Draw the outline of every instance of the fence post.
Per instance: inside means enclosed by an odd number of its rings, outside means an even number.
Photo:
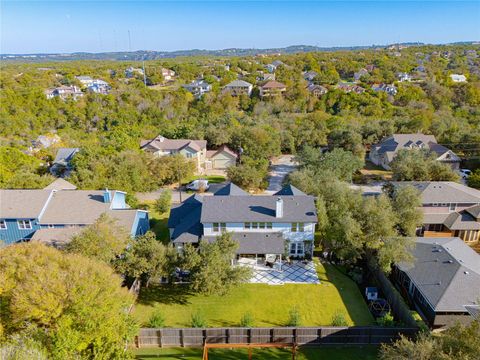
[[[226,331],[226,343],[230,343],[230,338],[229,340],[230,336],[230,329],[227,328]]]
[[[158,331],[159,344],[162,349],[163,346],[162,335],[162,331],[160,328]]]
[[[251,342],[251,330],[253,329],[249,328],[247,330],[247,343],[250,344]]]
[[[180,329],[180,339],[181,347],[185,347],[184,342],[184,334],[183,329]]]
[[[294,328],[293,331],[293,343],[296,344],[297,342],[297,328]]]

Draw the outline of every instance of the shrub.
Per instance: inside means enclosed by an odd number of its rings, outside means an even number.
[[[152,315],[150,316],[148,326],[151,328],[163,328],[165,325],[165,318],[163,314],[159,309],[155,309]]]
[[[161,193],[160,197],[156,200],[155,204],[155,208],[158,212],[162,214],[168,212],[170,209],[171,201],[172,197],[172,193],[170,189],[166,189]]]
[[[348,323],[346,319],[345,315],[342,311],[338,310],[337,310],[332,317],[331,325],[334,326],[348,326]]]
[[[391,312],[389,312],[383,316],[376,319],[376,323],[380,326],[384,326],[388,327],[391,326],[395,326],[395,323],[393,315],[392,316]]]
[[[252,314],[249,312],[245,312],[247,313],[244,313],[240,321],[240,326],[243,327],[253,327],[254,323],[254,319]]]
[[[196,328],[202,328],[207,327],[207,323],[204,317],[201,313],[197,311],[198,312],[193,313],[191,317],[191,327]]]
[[[297,327],[301,325],[301,315],[297,307],[296,306],[292,308],[289,313],[289,319],[287,325],[288,326]]]

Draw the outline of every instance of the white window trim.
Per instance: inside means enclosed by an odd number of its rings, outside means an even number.
[[[19,230],[30,230],[32,229],[32,225],[31,221],[27,219],[28,220],[17,220],[17,225]],[[21,222],[23,225],[23,227],[20,226]],[[28,224],[28,227],[25,225]]]
[[[7,220],[0,220],[0,230],[7,230],[8,228],[6,221]]]

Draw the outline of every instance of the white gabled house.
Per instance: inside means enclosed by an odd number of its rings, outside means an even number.
[[[315,227],[317,217],[314,199],[292,186],[286,186],[280,191],[273,195],[250,195],[231,183],[216,192],[213,196],[203,196],[195,195],[176,207],[172,208],[168,224],[170,232],[170,239],[180,252],[188,242],[195,245],[202,241],[214,242],[219,235],[225,232],[231,233],[233,239],[239,243],[236,258],[250,258],[255,259],[257,264],[279,261],[286,256],[297,258],[308,258],[312,256]]]

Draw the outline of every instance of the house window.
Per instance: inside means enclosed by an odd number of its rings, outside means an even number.
[[[455,212],[456,207],[456,203],[450,203],[449,207],[449,211],[453,212],[454,210]]]
[[[7,229],[7,225],[5,220],[0,220],[0,230],[5,230]]]
[[[55,227],[54,224],[48,224],[48,228],[50,228],[50,229]]]
[[[245,224],[244,222],[244,229],[250,229],[251,227],[251,223],[250,222],[246,222]]]
[[[257,222],[253,222],[252,225],[252,229],[258,229],[258,223]]]
[[[259,225],[259,229],[265,229],[266,228],[266,224],[264,222],[260,222]]]
[[[222,232],[226,231],[226,223],[213,223],[213,231],[216,232],[222,231]]]
[[[291,228],[291,232],[304,232],[304,223],[292,223]]]
[[[302,242],[297,242],[299,243],[292,242],[290,245],[290,255],[293,256],[303,256],[304,254],[304,243]]]
[[[17,221],[18,227],[18,229],[24,230],[27,229],[32,229],[32,226],[30,220],[19,220]]]
[[[270,222],[266,223],[267,229],[272,229],[272,224],[273,223]]]
[[[187,153],[186,156],[188,158],[193,158],[193,154],[191,153]]]

